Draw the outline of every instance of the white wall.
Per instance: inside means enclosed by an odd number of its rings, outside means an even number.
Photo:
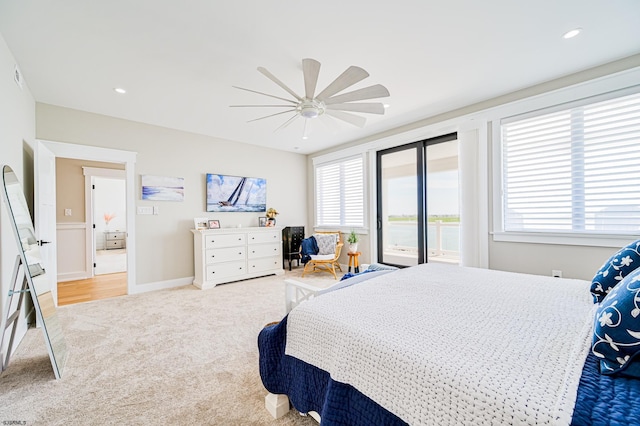
[[[0,164],[9,166],[14,170],[26,189],[25,193],[31,207],[30,195],[33,193],[28,184],[33,181],[31,177],[25,178],[32,170],[29,153],[35,137],[35,103],[26,82],[21,90],[13,80],[14,67],[16,63],[3,37],[0,34]],[[18,253],[15,239],[8,216],[3,194],[3,200],[0,204],[0,303],[1,315],[5,314],[7,296],[14,263]],[[26,324],[23,320],[20,324],[18,339],[20,339],[26,330]]]
[[[37,123],[36,135],[38,139],[111,148],[137,152],[136,175],[137,206],[158,206],[159,215],[136,215],[136,284],[142,285],[186,278],[194,276],[192,227],[194,217],[206,217],[220,220],[222,227],[257,226],[260,213],[206,213],[205,182],[206,172],[267,178],[267,206],[278,209],[278,226],[307,225],[306,182],[307,171],[306,156],[173,130],[51,105],[38,103],[36,107]],[[140,175],[156,175],[185,178],[185,198],[183,202],[164,202],[141,200],[140,187]]]

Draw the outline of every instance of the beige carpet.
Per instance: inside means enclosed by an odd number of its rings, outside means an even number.
[[[0,421],[25,421],[29,425],[281,425],[318,425],[310,417],[302,417],[294,410],[280,420],[274,420],[264,408],[265,390],[259,378],[258,365],[257,336],[264,324],[281,319],[284,314],[284,278],[299,277],[302,267],[279,277],[273,276],[227,284],[203,291],[192,286],[65,306],[58,309],[70,354],[61,380],[55,380],[40,329],[31,329],[12,358],[8,368],[0,377]],[[334,282],[332,277],[325,273],[300,280],[325,287]]]

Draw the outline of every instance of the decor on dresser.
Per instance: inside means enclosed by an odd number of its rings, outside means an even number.
[[[107,213],[105,212],[103,216],[104,218],[105,224],[105,228],[108,232],[109,228],[109,224],[112,219],[116,217],[115,213]]]
[[[197,230],[203,230],[208,229],[208,218],[194,218],[194,228]]]
[[[218,220],[209,220],[208,223],[208,228],[211,229],[219,229],[221,228],[220,221]]]
[[[161,201],[184,201],[184,178],[147,175],[141,175],[142,196],[142,200]]]
[[[352,253],[356,253],[358,248],[358,244],[359,238],[357,234],[352,229],[347,239],[347,241],[349,244],[348,252]]]
[[[259,217],[259,227],[266,227],[267,225],[267,219],[269,219],[265,216],[266,217]]]
[[[276,225],[276,221],[275,217],[279,214],[274,208],[269,208],[266,213],[267,218],[267,222],[265,226],[272,227]]]
[[[266,212],[266,179],[260,178],[223,175],[219,174],[206,174],[206,194],[207,204],[206,208],[208,212]]]

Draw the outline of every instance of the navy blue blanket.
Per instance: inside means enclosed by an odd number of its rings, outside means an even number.
[[[316,411],[321,415],[323,425],[405,425],[406,423],[349,385],[333,381],[327,372],[285,354],[287,317],[278,324],[264,328],[259,334],[258,343],[260,355],[260,374],[265,388],[271,393],[288,395],[293,407],[301,413]],[[640,425],[640,379],[613,378],[599,374],[597,359],[591,353],[587,358],[580,381],[572,424],[576,426],[607,426]]]
[[[316,239],[312,236],[307,238],[306,238],[301,241],[301,260],[304,265],[311,259],[309,255],[318,255],[319,250]]]

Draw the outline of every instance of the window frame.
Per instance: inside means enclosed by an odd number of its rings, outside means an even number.
[[[640,93],[640,86],[634,86],[624,89],[611,91],[521,113],[497,118],[491,122],[492,172],[493,183],[492,206],[493,228],[492,235],[494,241],[509,242],[551,244],[585,246],[618,247],[625,245],[629,242],[640,238],[640,234],[620,234],[565,232],[523,231],[505,231],[504,226],[503,208],[504,204],[503,179],[503,169],[502,124],[539,116],[621,97]]]
[[[359,152],[354,154],[339,155],[329,159],[325,157],[317,157],[313,159],[313,189],[314,197],[313,199],[314,229],[319,230],[338,230],[342,232],[349,232],[353,230],[360,234],[368,234],[368,222],[369,214],[368,210],[369,202],[369,181],[367,156],[366,152]],[[362,225],[358,226],[344,225],[345,224],[336,225],[318,224],[318,211],[317,170],[322,167],[346,162],[356,158],[360,158],[362,165],[362,179],[363,183],[362,192],[363,201],[362,216]],[[344,205],[341,203],[340,210],[344,210]]]

